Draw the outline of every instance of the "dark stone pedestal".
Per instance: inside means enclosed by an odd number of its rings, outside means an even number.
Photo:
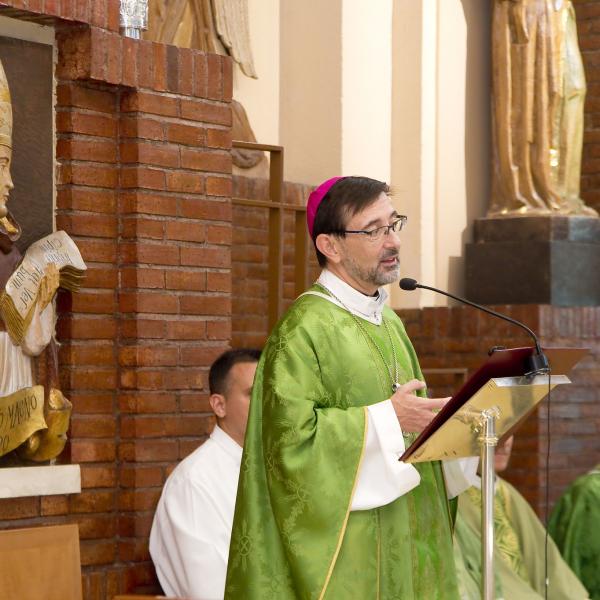
[[[600,219],[588,217],[567,217],[528,216],[522,217],[488,218],[476,220],[474,226],[474,242],[466,245],[466,295],[470,300],[484,304],[550,304],[558,306],[591,306],[600,305]]]

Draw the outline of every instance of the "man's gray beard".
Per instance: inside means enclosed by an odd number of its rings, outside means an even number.
[[[400,267],[399,262],[393,269],[382,272],[375,271],[377,276],[376,285],[380,286],[390,284],[395,282],[399,279],[400,271]]]
[[[400,273],[400,268],[399,263],[392,270],[382,270],[384,267],[369,269],[365,269],[355,263],[351,258],[347,258],[344,265],[348,273],[355,279],[372,284],[378,287],[392,283],[398,280]]]

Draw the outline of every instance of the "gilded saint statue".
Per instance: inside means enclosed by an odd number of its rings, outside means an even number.
[[[544,214],[597,216],[596,211],[585,205],[580,196],[580,177],[583,136],[583,115],[586,87],[584,70],[578,43],[574,9],[571,0],[494,0],[492,31],[493,98],[492,106],[493,152],[492,199],[488,216]]]
[[[73,241],[62,231],[51,234],[31,245],[23,256],[15,244],[21,234],[21,227],[7,208],[8,197],[14,186],[11,176],[12,138],[12,108],[9,87],[4,69],[0,61],[0,456],[2,465],[11,465],[19,461],[45,462],[54,459],[64,449],[71,410],[71,405],[59,389],[57,346],[54,336],[56,319],[54,297],[59,286],[73,290],[78,288],[85,266]]]

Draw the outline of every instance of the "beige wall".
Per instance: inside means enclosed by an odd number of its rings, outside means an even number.
[[[436,3],[402,0],[394,2],[393,25],[393,58],[391,180],[395,203],[399,212],[409,217],[407,228],[402,232],[401,266],[403,275],[412,277],[420,281],[433,281],[435,277],[436,258],[434,248],[434,233],[435,183],[435,121],[437,22]],[[421,300],[421,292],[400,293],[396,286],[391,288],[391,300],[393,305],[414,305]]]
[[[305,0],[301,2],[281,2],[281,86],[280,123],[281,141],[286,149],[286,177],[294,181],[316,184],[333,175],[366,173],[388,181],[390,174],[391,85],[391,28],[392,0],[379,0],[366,9],[363,0]]]
[[[342,120],[341,140],[342,158],[340,173],[344,175],[367,175],[385,181],[390,181],[391,120],[392,116],[392,0],[380,0],[370,3],[366,11],[364,0],[344,0],[342,15],[342,88],[341,92]]]
[[[258,140],[285,146],[285,175],[288,180],[314,184],[337,174],[364,174],[391,181],[399,211],[409,216],[409,226],[403,234],[402,274],[456,293],[462,293],[464,276],[464,244],[470,240],[472,219],[484,215],[488,197],[490,132],[489,123],[490,58],[489,39],[490,3],[477,0],[383,0],[367,5],[361,0],[249,0],[251,33],[259,80],[252,81],[236,73],[233,94],[245,105]],[[392,304],[399,307],[444,304],[445,300],[432,294],[406,293],[392,288]]]
[[[490,121],[491,50],[489,45],[490,3],[477,0],[463,0],[459,2],[439,2],[439,36],[438,67],[440,92],[438,104],[437,176],[438,194],[436,213],[438,240],[436,252],[438,268],[436,283],[441,287],[462,295],[464,291],[464,244],[472,239],[472,224],[474,219],[485,215],[489,194],[491,134]],[[452,46],[456,51],[446,52]]]
[[[474,218],[484,215],[487,204],[489,181],[489,92],[490,88],[489,43],[490,4],[474,0],[398,0],[394,6],[393,100],[392,183],[396,190],[399,210],[409,215],[409,225],[403,240],[402,259],[402,274],[458,294],[462,294],[464,277],[464,244],[471,239],[471,225]],[[392,289],[392,305],[403,307],[447,304],[445,298],[429,292],[404,292]]]
[[[279,144],[280,135],[279,130],[280,56],[279,48],[280,40],[280,0],[248,0],[250,34],[253,54],[258,79],[252,79],[244,75],[238,66],[234,66],[234,98],[242,103],[246,110],[257,140],[263,143]]]
[[[280,108],[280,139],[285,148],[285,175],[289,180],[315,184],[327,178],[340,173],[342,158],[342,110],[340,100],[342,89],[342,0],[310,0],[294,1],[284,0],[281,5],[281,73]]]

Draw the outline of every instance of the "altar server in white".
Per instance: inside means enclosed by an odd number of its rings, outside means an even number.
[[[232,525],[243,444],[253,380],[260,354],[258,350],[229,350],[216,360],[209,372],[210,405],[217,418],[217,424],[208,440],[177,466],[166,482],[155,514],[150,537],[150,551],[160,583],[166,595],[205,600],[223,599]]]

